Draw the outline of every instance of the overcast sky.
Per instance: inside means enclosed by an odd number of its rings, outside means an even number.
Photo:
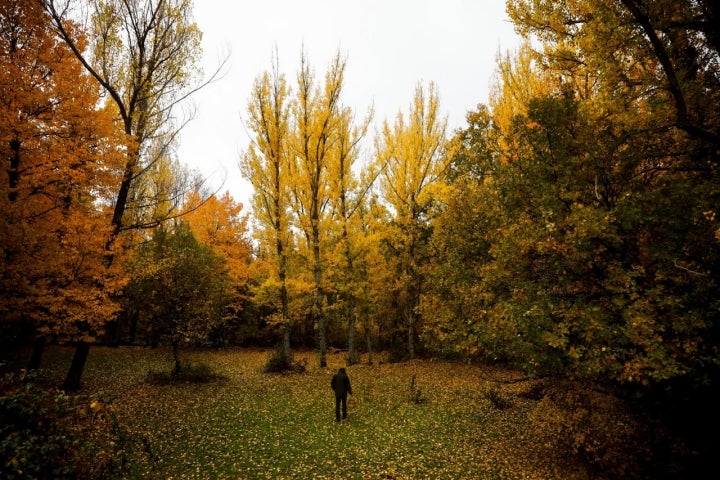
[[[441,111],[447,116],[450,131],[463,127],[466,112],[487,101],[497,53],[515,49],[518,40],[504,10],[505,0],[269,0],[261,1],[195,0],[194,17],[203,34],[203,63],[206,74],[214,71],[220,60],[229,52],[230,56],[224,77],[198,93],[193,99],[197,112],[196,118],[183,130],[178,155],[182,162],[201,171],[217,189],[223,177],[225,182],[222,188],[247,207],[251,187],[242,179],[237,165],[240,154],[247,146],[249,138],[243,125],[251,86],[256,76],[270,69],[273,52],[277,46],[281,73],[285,73],[290,85],[294,84],[303,45],[317,78],[321,80],[331,59],[338,50],[347,57],[347,64],[342,103],[353,108],[357,118],[362,118],[372,104],[375,109],[375,126],[386,120],[393,122],[398,111],[407,112],[417,83],[435,82],[439,90]]]

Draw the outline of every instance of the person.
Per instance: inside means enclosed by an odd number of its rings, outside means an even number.
[[[347,419],[347,398],[348,394],[352,395],[352,390],[350,380],[344,368],[340,368],[336,374],[332,378],[331,383],[331,387],[335,394],[335,415],[338,422],[341,420],[340,413],[341,405],[342,407],[342,418]]]

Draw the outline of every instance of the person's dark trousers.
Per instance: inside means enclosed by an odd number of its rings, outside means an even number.
[[[341,417],[340,416],[341,403],[342,405],[342,417],[343,419],[347,418],[347,395],[342,396],[336,396],[335,411],[336,421],[340,421]]]

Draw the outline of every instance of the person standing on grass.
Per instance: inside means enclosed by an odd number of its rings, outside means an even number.
[[[342,418],[347,419],[347,398],[348,394],[352,395],[352,390],[350,380],[344,368],[340,368],[338,372],[332,377],[331,383],[331,387],[335,393],[335,415],[338,422],[341,420],[340,413],[341,403],[342,405]]]

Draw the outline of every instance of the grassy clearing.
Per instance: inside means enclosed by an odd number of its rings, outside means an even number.
[[[329,385],[332,374],[345,363],[342,354],[330,355],[327,369],[317,367],[317,357],[310,352],[295,354],[308,359],[308,371],[300,375],[273,375],[260,372],[272,351],[238,350],[192,352],[185,355],[186,360],[208,364],[227,379],[218,383],[157,385],[145,382],[147,372],[173,368],[170,351],[133,348],[92,348],[86,369],[85,390],[100,391],[114,398],[113,406],[123,427],[136,440],[143,439],[153,456],[134,449],[126,477],[131,478],[221,478],[273,479],[277,478],[398,479],[523,479],[586,479],[588,473],[564,460],[543,440],[541,432],[534,432],[530,417],[536,403],[503,390],[499,393],[511,399],[511,408],[498,409],[485,393],[499,387],[492,380],[509,380],[515,372],[445,362],[415,361],[402,364],[356,365],[348,368],[356,400],[345,422],[334,422],[334,402]],[[69,349],[53,348],[45,356],[46,372],[61,377],[72,353]],[[417,403],[410,387],[412,376],[425,401]]]

